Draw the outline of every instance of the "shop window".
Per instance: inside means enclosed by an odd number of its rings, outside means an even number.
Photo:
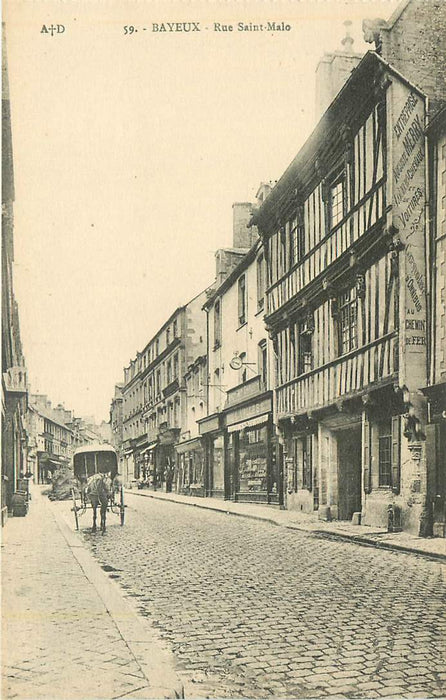
[[[345,354],[357,348],[358,344],[358,318],[356,288],[357,287],[353,287],[345,292],[339,297],[338,306],[338,318],[339,340],[340,355]]]
[[[264,256],[262,253],[257,259],[257,303],[258,311],[261,311],[264,307],[265,281],[265,263]]]
[[[244,274],[239,278],[238,285],[238,317],[239,325],[243,325],[246,321],[246,309],[247,305],[246,300],[246,279]]]
[[[218,348],[221,344],[221,304],[220,300],[217,300],[214,305],[214,349]]]
[[[390,418],[378,424],[379,463],[379,486],[391,486],[392,482],[392,423]]]

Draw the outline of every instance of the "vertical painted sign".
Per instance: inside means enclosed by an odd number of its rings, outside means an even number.
[[[392,114],[393,120],[390,126],[392,150],[393,222],[405,247],[402,256],[400,271],[400,304],[401,372],[404,383],[414,389],[426,384],[426,366],[425,361],[427,336],[426,317],[425,258],[425,207],[426,195],[424,126],[425,122],[425,102],[421,95],[395,80],[392,85]]]

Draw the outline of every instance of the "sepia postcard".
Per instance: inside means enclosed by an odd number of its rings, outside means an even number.
[[[446,684],[446,1],[430,0],[4,0],[2,22],[2,416],[1,531],[2,697],[6,700],[96,700],[172,698],[445,698]]]

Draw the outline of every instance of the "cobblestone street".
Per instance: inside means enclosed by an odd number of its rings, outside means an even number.
[[[83,521],[84,538],[100,562],[120,584],[171,646],[183,672],[186,695],[190,697],[265,697],[269,696],[308,697],[442,697],[446,690],[446,634],[444,566],[417,555],[383,551],[334,540],[324,539],[265,523],[128,494],[127,524],[122,528],[111,524],[105,537],[91,534]]]

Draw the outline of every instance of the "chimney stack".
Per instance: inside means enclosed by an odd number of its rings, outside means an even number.
[[[257,230],[255,227],[248,228],[248,224],[252,217],[253,207],[252,203],[245,202],[241,203],[233,203],[233,247],[237,249],[250,249],[257,239],[258,235]]]
[[[346,36],[342,39],[343,51],[339,50],[332,53],[326,53],[320,60],[316,70],[316,119],[320,118],[348,79],[352,71],[360,62],[362,55],[353,52],[353,46],[354,40],[350,34],[351,21],[347,20],[343,23],[346,28]]]

